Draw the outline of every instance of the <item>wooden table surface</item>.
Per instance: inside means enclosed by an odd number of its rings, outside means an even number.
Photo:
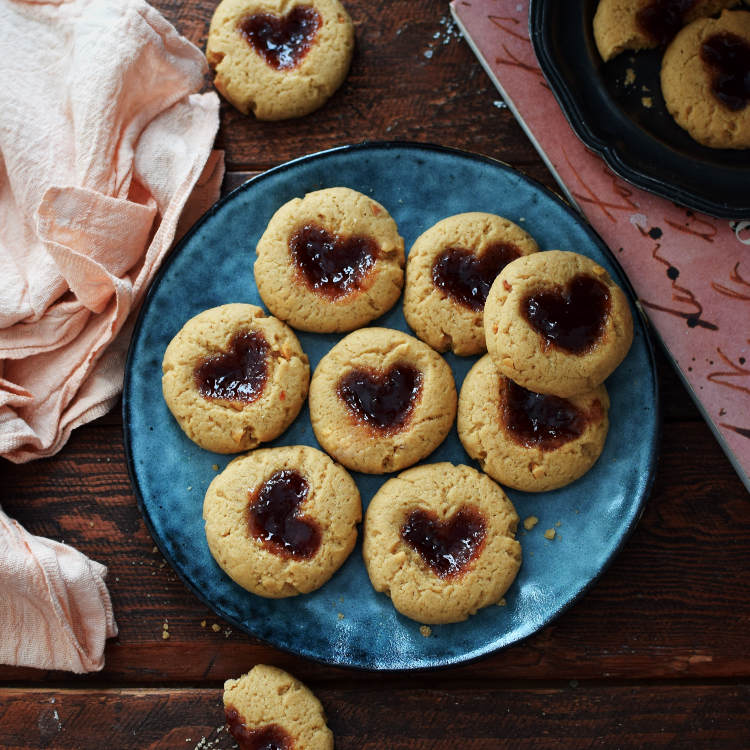
[[[261,662],[281,666],[305,681],[323,701],[338,748],[482,749],[491,748],[749,748],[750,738],[750,503],[748,495],[662,353],[658,354],[663,409],[663,438],[656,480],[642,520],[612,565],[586,596],[551,625],[524,642],[469,665],[438,672],[382,675],[330,668],[277,651],[226,625],[191,594],[159,554],[140,517],[126,472],[120,410],[77,430],[58,456],[24,465],[1,464],[0,504],[33,533],[70,543],[109,568],[109,584],[120,634],[107,645],[104,671],[85,676],[0,666],[0,748],[228,748],[234,745],[222,726],[221,683]],[[455,146],[501,159],[554,189],[551,176],[454,26],[445,0],[393,0],[387,3],[347,0],[356,26],[357,48],[348,81],[322,110],[298,121],[260,124],[223,104],[218,146],[226,150],[227,187],[285,160],[333,146],[370,139],[401,139]],[[214,3],[209,0],[159,0],[154,3],[183,34],[203,47]],[[165,621],[170,637],[162,638]]]

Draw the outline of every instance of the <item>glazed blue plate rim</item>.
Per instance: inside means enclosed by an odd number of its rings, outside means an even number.
[[[654,482],[661,434],[660,404],[653,343],[646,318],[636,303],[636,297],[628,280],[614,255],[586,221],[563,200],[545,186],[501,161],[487,156],[436,144],[401,141],[370,141],[361,143],[338,146],[291,160],[251,178],[215,203],[187,232],[167,257],[152,282],[137,317],[127,355],[122,397],[124,445],[128,473],[138,506],[148,530],[161,553],[190,591],[202,602],[231,625],[274,648],[330,666],[389,672],[435,669],[469,663],[522,641],[543,629],[577,602],[605,571],[620,551],[640,519]],[[201,590],[175,559],[167,547],[167,541],[158,533],[143,495],[134,460],[130,422],[132,374],[134,354],[144,321],[162,280],[175,260],[196,234],[222,207],[271,178],[302,164],[306,164],[337,155],[405,149],[421,155],[436,153],[480,163],[519,177],[532,191],[537,191],[556,204],[589,238],[614,266],[618,282],[625,290],[636,313],[636,326],[641,328],[648,360],[651,390],[645,397],[653,415],[650,447],[642,490],[631,506],[633,511],[627,524],[620,529],[620,538],[592,576],[582,582],[564,603],[549,611],[543,619],[535,621],[531,629],[514,639],[501,643],[494,641],[447,657],[381,664],[376,661],[344,660],[327,657],[309,649],[295,647],[279,639],[262,637]]]

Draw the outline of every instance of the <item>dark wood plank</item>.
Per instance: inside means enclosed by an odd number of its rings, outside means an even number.
[[[505,747],[535,749],[574,748],[745,748],[750,745],[750,724],[748,720],[749,685],[638,686],[606,686],[581,684],[546,688],[514,688],[434,690],[320,688],[311,684],[323,703],[338,750],[487,750]],[[86,691],[0,690],[0,746],[9,750],[44,748],[95,750],[108,747],[126,750],[146,747],[216,749],[235,747],[223,724],[221,690],[154,690]]]
[[[481,667],[468,666],[451,671],[456,678],[480,672],[486,676],[527,679],[622,677],[626,678],[750,676],[750,601],[745,593],[750,589],[750,518],[747,495],[703,422],[666,424],[657,481],[642,521],[611,568],[581,601],[542,633],[515,647],[481,661]],[[80,429],[60,456],[26,465],[3,467],[2,506],[34,533],[67,541],[110,567],[109,583],[121,636],[107,646],[107,664],[101,678],[126,683],[220,681],[237,672],[237,665],[266,661],[299,670],[302,677],[342,674],[277,652],[226,626],[192,596],[157,551],[139,515],[123,463],[122,434],[116,425]],[[0,680],[69,679],[64,675],[0,667]],[[162,641],[162,624],[169,619],[170,640]]]
[[[346,2],[356,28],[356,50],[349,75],[343,86],[322,109],[302,119],[267,124],[241,114],[223,101],[218,147],[225,149],[229,169],[263,169],[288,159],[346,143],[388,139],[427,141],[463,148],[500,158],[552,186],[552,179],[507,108],[494,105],[502,99],[451,21],[447,2],[432,0],[393,0],[385,6],[376,3]],[[157,0],[153,4],[186,36],[203,49],[214,5],[196,0]]]

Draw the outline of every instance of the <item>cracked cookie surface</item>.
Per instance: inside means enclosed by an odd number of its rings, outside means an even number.
[[[354,547],[362,511],[359,490],[348,472],[319,450],[306,446],[287,446],[257,450],[233,460],[210,484],[204,499],[203,515],[208,546],[216,562],[239,585],[255,594],[270,598],[282,598],[312,591],[323,585],[345,561]],[[288,502],[290,493],[294,495],[292,503]]]
[[[315,695],[303,684],[287,672],[272,666],[258,664],[247,673],[236,679],[230,679],[224,682],[223,702],[226,720],[229,731],[241,747],[272,748],[311,750],[333,750],[334,744],[333,734],[326,724],[326,719],[322,705]]]
[[[259,120],[278,120],[303,116],[321,107],[343,82],[346,77],[354,48],[354,33],[352,21],[342,4],[336,0],[222,0],[215,10],[209,30],[206,51],[208,63],[215,72],[214,84],[224,97],[244,114],[254,114]]]
[[[484,472],[503,485],[530,492],[546,491],[564,486],[579,478],[592,467],[602,452],[608,430],[609,397],[603,384],[590,392],[565,399],[529,393],[498,373],[490,357],[486,355],[475,364],[464,380],[459,398],[457,423],[459,438],[468,454],[479,462]]]
[[[404,303],[405,318],[418,337],[438,351],[452,350],[457,355],[473,355],[486,350],[483,323],[483,313],[486,296],[496,276],[509,261],[538,250],[537,244],[527,232],[505,218],[490,213],[472,212],[455,215],[442,220],[425,231],[415,242],[408,254]]]
[[[169,409],[186,435],[202,448],[219,453],[234,453],[251,449],[280,435],[298,415],[307,394],[309,379],[309,362],[292,330],[276,318],[266,316],[261,308],[249,304],[233,303],[206,310],[189,320],[170,342],[163,358],[162,391]]]
[[[316,438],[328,453],[348,468],[366,473],[379,474],[402,469],[415,463],[430,454],[446,438],[455,418],[457,399],[452,371],[443,358],[423,342],[400,331],[382,328],[364,328],[347,335],[321,360],[312,377],[309,400],[311,421]]]
[[[501,488],[487,476],[467,466],[438,463],[412,468],[387,481],[374,496],[367,510],[364,528],[363,555],[369,576],[376,591],[386,593],[401,614],[423,623],[437,624],[463,621],[480,608],[499,602],[516,577],[521,563],[521,547],[514,537],[519,518],[512,504]]]
[[[345,187],[336,187],[316,191],[287,202],[274,214],[258,243],[254,272],[258,291],[271,312],[297,329],[316,332],[336,332],[349,331],[367,324],[387,311],[397,302],[403,286],[404,244],[394,221],[383,206],[368,196]]]
[[[726,8],[738,5],[740,0],[695,0],[691,2],[668,0],[600,0],[594,17],[593,28],[595,41],[601,57],[607,61],[627,50],[635,51],[663,46],[669,43],[682,27],[699,18],[710,16]]]
[[[750,90],[750,11],[724,11],[718,19],[701,19],[684,28],[674,39],[665,52],[661,70],[661,86],[667,108],[679,126],[686,130],[695,141],[712,148],[741,149],[750,148],[750,102],[747,97]],[[729,40],[726,53],[729,70],[716,69],[707,61],[704,46],[722,38]],[[716,92],[718,82],[720,91],[722,77],[733,96],[721,98]],[[744,43],[744,67],[740,69],[742,52],[739,47]],[[727,102],[732,103],[735,108],[728,106]]]
[[[633,322],[627,298],[604,268],[586,256],[571,252],[551,250],[522,257],[508,264],[495,281],[488,295],[484,318],[487,348],[497,370],[507,378],[536,393],[557,395],[564,398],[593,390],[604,381],[626,356],[633,339]]]

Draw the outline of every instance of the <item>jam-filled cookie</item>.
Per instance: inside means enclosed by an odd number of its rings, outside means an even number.
[[[666,46],[680,30],[685,25],[696,19],[710,16],[722,10],[739,4],[739,0],[599,0],[593,24],[594,36],[600,54],[606,62],[626,50],[638,50]]]
[[[633,324],[627,298],[602,267],[592,260],[576,253],[554,250],[521,257],[505,267],[492,286],[485,308],[485,332],[488,351],[500,373],[527,389],[539,393],[567,397],[593,390],[606,379],[626,355],[632,342]]]
[[[451,216],[432,226],[417,239],[409,252],[406,269],[404,312],[405,318],[418,337],[438,351],[452,350],[456,355],[471,355],[486,351],[482,314],[487,295],[496,276],[510,261],[538,250],[536,243],[530,235],[509,220],[493,214],[474,212]]]
[[[354,47],[354,32],[350,17],[339,0],[223,0],[214,12],[209,31],[206,52],[208,63],[215,71],[214,85],[232,105],[245,114],[253,113],[260,120],[277,120],[303,116],[322,106],[343,82],[347,74]]]
[[[403,287],[404,245],[394,221],[383,206],[367,196],[344,186],[316,191],[288,202],[275,213],[258,243],[254,272],[259,293],[271,312],[297,329],[318,332],[348,331],[362,326],[380,316],[395,304]]]
[[[514,538],[519,516],[503,491],[489,477],[467,466],[440,463],[413,468],[386,482],[374,496],[367,510],[364,532],[363,556],[374,590],[388,594],[400,614],[423,623],[438,624],[462,621],[482,607],[499,602],[515,578],[521,563],[521,546]]]
[[[679,126],[686,130],[698,142],[711,148],[750,149],[750,11],[726,11],[717,19],[701,19],[689,25],[677,35],[665,52],[661,70],[661,86],[667,108]]]
[[[503,485],[530,492],[546,491],[567,485],[587,472],[602,453],[608,429],[609,397],[603,384],[592,391],[566,399],[532,392],[499,374],[488,354],[479,360],[465,378],[459,398],[457,425],[459,437],[468,454],[478,461],[487,474]]]
[[[333,734],[326,724],[326,719],[321,703],[310,690],[293,676],[278,668],[259,664],[238,679],[227,680],[224,684],[223,701],[227,728],[241,749],[250,748],[254,750],[333,750],[334,744]]]
[[[243,452],[280,435],[297,416],[307,394],[309,379],[308,359],[291,329],[256,306],[236,303],[209,309],[189,320],[168,345],[163,360],[162,390],[168,407],[188,437],[203,448],[220,453]]]
[[[424,343],[400,331],[382,328],[365,328],[350,334],[339,342],[320,362],[312,377],[309,402],[311,421],[316,438],[328,453],[348,468],[362,472],[376,474],[399,470],[415,463],[428,455],[444,440],[455,419],[457,396],[451,369],[441,356]]]
[[[204,499],[203,515],[208,546],[216,562],[239,585],[255,594],[270,598],[281,598],[312,591],[323,585],[345,561],[355,545],[361,514],[361,502],[357,487],[350,475],[322,452],[307,446],[288,446],[258,450],[233,460],[210,484]]]

